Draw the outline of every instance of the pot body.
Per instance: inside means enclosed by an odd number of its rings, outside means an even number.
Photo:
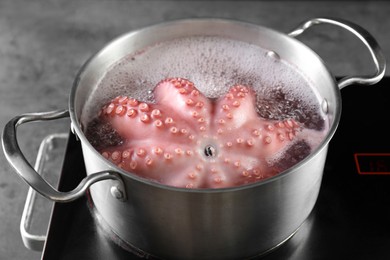
[[[315,204],[319,192],[328,144],[337,126],[340,115],[340,91],[333,77],[319,57],[307,47],[292,37],[260,26],[233,21],[213,19],[201,19],[170,22],[127,34],[113,41],[88,61],[80,72],[75,82],[70,99],[70,113],[74,130],[81,140],[86,168],[88,174],[106,170],[116,170],[124,182],[127,200],[123,202],[111,196],[110,189],[113,181],[98,182],[90,187],[91,197],[98,213],[111,230],[123,240],[134,247],[158,257],[173,259],[233,259],[249,257],[261,254],[277,246],[294,234],[310,213]],[[193,35],[212,36],[222,36],[258,45],[265,49],[273,51],[282,59],[292,64],[308,77],[314,84],[329,118],[329,133],[319,147],[305,159],[290,169],[274,177],[262,182],[240,187],[212,190],[192,190],[169,187],[131,175],[121,170],[103,158],[90,144],[83,134],[80,120],[84,105],[100,79],[112,64],[126,55],[164,41]]]

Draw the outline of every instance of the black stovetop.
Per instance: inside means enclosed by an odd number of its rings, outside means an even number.
[[[342,115],[339,127],[334,137],[330,142],[323,180],[318,200],[310,216],[296,234],[289,240],[277,249],[264,257],[265,260],[287,259],[390,259],[390,135],[387,127],[390,122],[389,112],[390,78],[385,78],[375,86],[350,86],[342,90]],[[88,195],[71,203],[56,203],[53,210],[42,258],[46,260],[74,259],[134,259],[138,257],[118,246],[97,224],[92,214]],[[73,189],[85,175],[84,167],[80,144],[70,135],[59,188],[62,192]]]

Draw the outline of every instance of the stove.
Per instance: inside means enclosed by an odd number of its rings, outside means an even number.
[[[342,90],[342,115],[338,130],[330,143],[321,189],[317,202],[311,214],[295,235],[278,248],[262,258],[267,260],[286,259],[390,259],[390,138],[389,131],[385,126],[390,125],[390,109],[388,104],[390,95],[390,77],[386,77],[379,83],[373,86],[350,86]],[[87,195],[71,203],[54,203],[42,256],[44,260],[54,259],[58,260],[72,259],[132,259],[153,258],[141,252],[132,251],[119,243],[117,239],[103,228],[94,212]],[[80,144],[73,135],[69,134],[64,161],[59,184],[59,190],[68,191],[74,188],[86,174],[84,167]]]

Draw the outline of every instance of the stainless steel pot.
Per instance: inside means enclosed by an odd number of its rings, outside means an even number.
[[[346,21],[323,18],[316,18],[303,23],[287,35],[260,26],[235,21],[215,19],[197,19],[177,21],[161,24],[123,35],[110,43],[87,62],[80,71],[75,81],[70,97],[69,110],[27,114],[15,117],[5,127],[2,138],[3,148],[7,158],[16,171],[28,184],[45,197],[57,202],[68,202],[79,198],[89,188],[97,213],[115,234],[130,245],[158,257],[173,259],[231,259],[244,258],[262,254],[277,247],[295,233],[314,207],[320,187],[328,145],[338,125],[341,111],[341,100],[340,89],[354,83],[367,85],[376,83],[383,77],[385,69],[385,59],[377,43],[368,32],[356,25]],[[328,114],[330,121],[330,129],[320,146],[310,155],[298,164],[277,176],[258,183],[233,188],[192,190],[170,187],[143,179],[135,175],[130,175],[104,159],[88,142],[81,128],[80,117],[86,100],[102,76],[113,63],[128,54],[162,41],[191,35],[206,35],[223,36],[255,44],[275,52],[279,57],[296,66],[315,83],[316,88],[322,99],[322,107]],[[83,181],[71,192],[59,192],[52,187],[34,171],[21,152],[16,137],[16,127],[30,121],[54,119],[70,115],[72,131],[81,141],[87,174]],[[346,77],[337,82],[320,58],[309,48],[294,38],[310,27],[319,24],[329,24],[344,28],[358,37],[367,47],[374,61],[376,68],[376,75],[369,77]]]

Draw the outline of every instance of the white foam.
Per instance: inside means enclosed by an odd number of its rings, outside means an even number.
[[[255,45],[219,37],[189,37],[161,43],[123,58],[106,73],[90,100],[94,102],[92,106],[88,104],[86,107],[100,107],[99,105],[118,95],[128,95],[141,100],[148,100],[151,92],[158,82],[169,77],[179,77],[186,78],[195,83],[196,87],[207,96],[213,98],[220,96],[235,84],[251,85],[260,95],[266,95],[271,89],[281,85],[289,89],[288,93],[292,98],[305,100],[308,104],[318,103],[313,93],[308,90],[308,80],[296,69],[282,60],[276,59],[267,55],[267,50]],[[88,117],[93,116],[88,113]]]

